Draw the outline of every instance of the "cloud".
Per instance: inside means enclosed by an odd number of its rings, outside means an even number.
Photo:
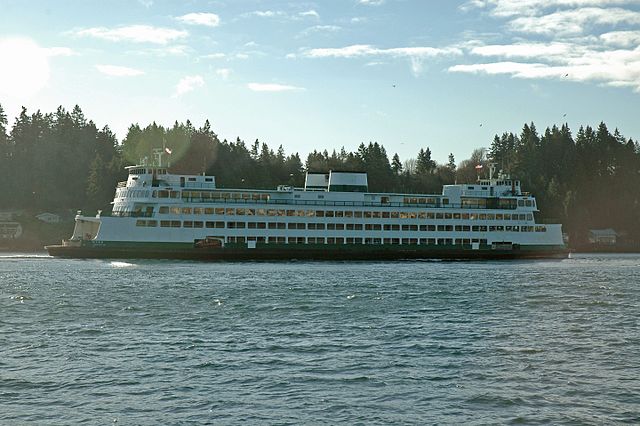
[[[290,85],[286,85],[273,83],[248,83],[247,86],[250,90],[258,92],[275,92],[298,91],[302,91],[306,89]]]
[[[384,0],[358,0],[357,3],[363,5],[373,6],[377,6],[381,5],[386,1]]]
[[[189,13],[176,18],[178,20],[184,23],[192,25],[201,25],[211,27],[215,27],[219,25],[220,21],[219,16],[213,13],[205,13],[202,12],[198,13]]]
[[[304,30],[299,33],[299,36],[303,37],[318,33],[334,33],[340,31],[342,27],[334,25],[315,25]]]
[[[424,60],[441,56],[453,56],[462,55],[462,49],[455,47],[446,47],[442,48],[426,47],[405,47],[381,49],[368,45],[352,45],[340,48],[318,48],[309,50],[304,52],[304,56],[312,58],[358,58],[377,57],[384,56],[396,58],[406,58],[410,60],[412,73],[416,76],[420,75],[423,71],[424,67]]]
[[[598,37],[607,45],[612,45],[622,47],[631,47],[640,45],[640,31],[636,30],[637,31],[618,31],[602,34]]]
[[[179,97],[200,87],[204,86],[204,79],[199,75],[195,75],[193,76],[186,76],[181,79],[176,86],[174,94],[172,97]]]
[[[469,0],[459,8],[464,11],[468,11],[478,8],[491,8],[491,15],[499,17],[528,16],[538,15],[549,10],[557,10],[563,8],[580,8],[592,6],[597,6],[601,7],[613,5],[638,4],[637,0]]]
[[[320,16],[315,10],[307,10],[309,11],[301,12],[299,14],[300,16],[305,17],[313,17],[317,19],[321,17]]]
[[[216,69],[216,74],[224,80],[228,80],[229,77],[232,71],[231,69],[227,68]]]
[[[286,16],[286,13],[282,11],[266,10],[264,11],[254,11],[250,13],[249,14],[249,15],[266,18],[269,18],[281,16]]]
[[[511,21],[508,26],[512,31],[526,33],[548,35],[570,35],[583,33],[588,26],[601,25],[611,25],[613,26],[625,23],[630,24],[640,24],[640,12],[637,12],[619,8],[600,8],[593,7],[559,11],[550,14],[539,16],[529,16],[519,17]]]
[[[0,60],[2,64],[0,68],[0,95],[21,100],[32,97],[46,87],[50,78],[50,71],[49,58],[54,55],[51,50],[41,47],[32,40],[24,38],[8,38],[0,40]]]
[[[484,56],[514,57],[533,61],[531,62],[501,61],[488,63],[464,64],[455,65],[448,68],[448,72],[495,75],[504,74],[517,78],[530,79],[547,79],[552,78],[565,81],[588,82],[594,82],[606,85],[620,87],[633,87],[635,91],[640,91],[640,48],[629,50],[622,49],[614,50],[601,50],[596,46],[574,44],[549,54],[542,46],[536,46],[527,54],[517,46],[513,49],[503,46],[489,46]],[[557,49],[551,45],[551,50]]]
[[[216,53],[214,53],[203,55],[202,58],[211,59],[221,59],[226,57],[226,54],[218,52]]]
[[[175,40],[187,37],[188,32],[186,31],[167,28],[155,27],[147,25],[133,25],[116,28],[96,27],[76,31],[74,35],[82,37],[91,37],[116,42],[125,41],[139,43],[143,43],[166,44]]]
[[[420,58],[448,55],[458,55],[462,53],[460,49],[452,47],[441,48],[425,47],[408,47],[381,49],[368,45],[353,45],[340,48],[319,48],[308,50],[304,55],[312,58],[325,58],[329,57],[340,58],[351,58],[358,57],[379,56],[410,57],[422,57]]]
[[[508,58],[524,58],[551,57],[564,56],[574,51],[575,45],[568,43],[551,42],[553,43],[517,43],[509,45],[492,45],[476,46],[471,48],[469,52],[475,55],[488,57],[497,56]]]
[[[640,5],[640,0],[471,0],[459,8],[467,12],[476,9],[486,9],[492,17],[503,21],[506,30],[501,35],[505,41],[499,44],[486,44],[481,40],[473,39],[459,45],[468,54],[466,63],[449,66],[448,72],[491,75],[507,75],[515,78],[530,79],[549,79],[596,84],[615,87],[629,87],[640,93],[640,13],[637,8],[624,8],[630,5]],[[490,58],[489,63],[472,63],[479,58]],[[500,35],[489,34],[486,38],[494,39]],[[510,34],[513,41],[509,42]]]
[[[132,68],[122,66],[110,65],[95,65],[96,69],[103,74],[116,77],[135,76],[143,75],[144,71]]]

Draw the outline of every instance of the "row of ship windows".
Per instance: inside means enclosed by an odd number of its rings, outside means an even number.
[[[432,238],[372,238],[350,237],[247,237],[226,237],[226,243],[244,243],[250,241],[255,241],[259,243],[296,244],[358,244],[377,245],[381,244],[408,245],[454,245],[469,245],[473,243],[478,243],[482,245],[487,245],[487,239],[470,239]]]
[[[465,220],[533,220],[533,214],[487,213],[454,213],[432,212],[363,211],[321,210],[300,210],[237,208],[201,208],[160,206],[159,214],[170,214],[219,215],[273,216],[306,217],[330,217],[396,219],[442,219]]]
[[[530,226],[510,226],[498,225],[494,226],[478,225],[424,225],[374,224],[312,223],[294,223],[272,222],[196,221],[161,220],[159,223],[160,227],[173,228],[201,228],[254,229],[322,230],[373,231],[400,231],[453,232],[546,232],[546,227],[542,225]],[[157,227],[158,220],[144,220],[140,219],[135,222],[137,227]]]

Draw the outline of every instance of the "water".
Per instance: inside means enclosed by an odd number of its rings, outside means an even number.
[[[640,255],[585,255],[562,261],[516,262],[205,263],[152,261],[65,260],[0,253],[0,424],[240,424],[399,424],[603,424],[640,422]]]

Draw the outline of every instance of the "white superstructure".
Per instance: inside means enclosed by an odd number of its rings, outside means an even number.
[[[520,182],[503,175],[480,180],[473,184],[445,185],[441,194],[369,193],[366,173],[333,171],[327,174],[308,173],[304,189],[281,185],[275,190],[258,190],[217,188],[214,176],[169,174],[165,166],[143,165],[128,167],[128,179],[117,186],[111,215],[84,216],[78,213],[76,229],[68,244],[85,240],[96,246],[121,242],[140,243],[194,244],[199,241],[218,241],[221,247],[230,245],[254,248],[258,245],[283,244],[326,245],[327,250],[336,245],[405,245],[472,249],[516,247],[563,247],[561,226],[537,224],[534,218],[537,207],[535,197],[521,191]]]

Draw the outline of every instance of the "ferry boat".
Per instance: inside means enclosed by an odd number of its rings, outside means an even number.
[[[60,244],[45,247],[52,256],[78,258],[138,258],[216,260],[270,260],[297,259],[340,260],[565,258],[569,253],[563,242],[560,224],[540,224],[535,222],[536,198],[521,190],[520,182],[501,173],[494,177],[495,171],[492,166],[489,178],[470,184],[444,185],[441,194],[410,194],[369,192],[366,173],[343,171],[324,173],[307,173],[303,189],[281,184],[274,190],[229,189],[216,187],[215,176],[171,174],[163,164],[162,151],[157,150],[152,165],[147,160],[128,168],[128,180],[117,185],[111,213],[92,216],[76,213],[74,235]]]

